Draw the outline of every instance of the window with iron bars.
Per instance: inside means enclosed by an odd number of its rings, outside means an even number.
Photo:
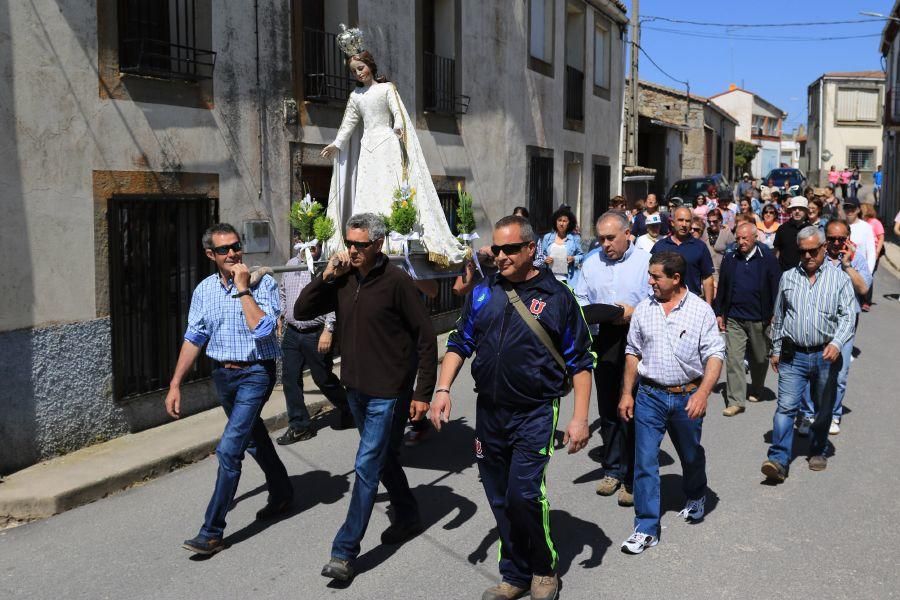
[[[532,224],[537,233],[546,233],[552,229],[551,217],[553,210],[553,178],[554,160],[552,154],[547,154],[548,150],[534,149],[530,157],[529,170],[529,203],[528,207]]]
[[[435,316],[458,310],[462,307],[464,298],[454,294],[452,290],[455,278],[446,278],[437,279],[438,287],[438,294],[435,299],[426,298],[425,301],[431,315]],[[457,192],[437,192],[451,232],[456,232],[458,197]]]
[[[312,28],[304,28],[303,32],[304,94],[306,99],[320,101],[336,100],[343,102],[347,100],[355,85],[355,81],[350,75],[345,61],[346,57],[338,45],[336,35],[320,30]]]
[[[203,232],[218,219],[218,200],[202,197],[114,197],[109,201],[108,216],[109,235],[110,313],[112,340],[114,396],[117,400],[165,388],[174,369],[183,338],[193,290],[200,281],[214,271],[214,265],[206,257],[201,244]],[[185,382],[210,376],[211,366],[207,358],[201,358],[187,375]]]
[[[456,87],[455,60],[428,52],[424,52],[423,77],[424,108],[426,111],[444,114],[453,114],[457,112],[456,101]]]
[[[119,72],[133,75],[192,81],[212,79],[216,55],[214,51],[201,48],[200,39],[208,39],[209,20],[198,14],[198,0],[118,0],[119,37]]]

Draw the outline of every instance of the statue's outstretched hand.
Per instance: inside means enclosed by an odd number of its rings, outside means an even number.
[[[338,148],[333,144],[329,144],[321,151],[320,156],[324,158],[329,159],[333,158],[338,152]]]

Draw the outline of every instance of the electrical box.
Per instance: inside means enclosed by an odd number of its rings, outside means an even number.
[[[270,252],[270,222],[267,220],[251,220],[243,222],[243,250],[245,254],[258,253],[266,253]]]

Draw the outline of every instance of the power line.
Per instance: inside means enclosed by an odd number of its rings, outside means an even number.
[[[654,60],[642,47],[638,45],[637,47],[644,56],[663,74],[670,79],[676,82],[684,85],[688,87],[690,86],[689,82],[680,80],[671,75],[658,65]]]
[[[812,38],[792,38],[733,35],[685,31],[681,30],[655,27],[644,25],[642,29],[655,31],[677,35],[685,36],[704,39],[713,39],[743,41],[760,41],[774,43],[809,43],[814,42],[872,38],[881,37],[881,33],[866,34],[849,36],[831,36]]]
[[[769,24],[751,23],[733,23],[707,22],[684,20],[658,16],[647,15],[643,19],[648,21],[655,20],[664,21],[678,24],[730,28],[758,28],[781,27],[795,27],[816,26],[839,25],[867,23],[884,22],[883,18],[875,18],[839,21],[802,22],[788,23],[773,23]]]

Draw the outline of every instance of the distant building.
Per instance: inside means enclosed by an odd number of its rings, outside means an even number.
[[[887,71],[883,110],[883,187],[879,204],[879,216],[887,223],[891,223],[900,209],[900,138],[900,85],[900,24],[897,20],[888,20],[883,31],[880,49]],[[895,18],[900,18],[900,0],[895,3],[890,15]]]
[[[724,109],[739,122],[736,132],[737,139],[758,145],[760,149],[751,164],[751,174],[756,178],[764,177],[770,170],[778,167],[781,162],[782,127],[787,113],[754,93],[732,85],[728,91],[709,97],[710,101]]]
[[[655,170],[655,178],[649,187],[650,192],[663,196],[678,179],[721,173],[729,180],[734,179],[734,152],[735,132],[738,121],[726,111],[702,96],[690,95],[683,91],[647,81],[639,81],[639,125],[638,149],[639,165]]]
[[[800,164],[803,153],[802,147],[806,139],[805,126],[801,125],[791,133],[783,133],[780,145],[780,164],[793,168],[800,168]]]
[[[882,150],[882,114],[884,102],[885,74],[881,71],[861,71],[857,72],[832,72],[824,74],[808,86],[808,128],[807,155],[809,163],[808,179],[811,184],[820,185],[827,184],[828,170],[833,166],[838,170],[857,166],[860,170],[862,184],[871,191],[872,175],[881,162]]]

